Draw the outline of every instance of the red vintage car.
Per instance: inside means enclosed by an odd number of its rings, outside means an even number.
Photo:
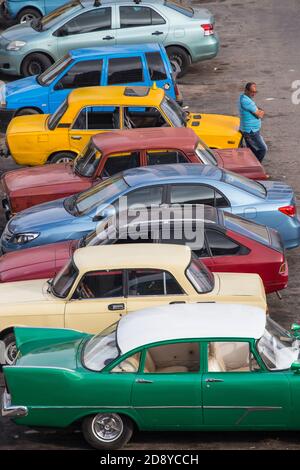
[[[58,164],[52,164],[39,167],[17,169],[4,174],[1,179],[3,191],[5,196],[2,202],[7,218],[24,209],[40,203],[68,196],[86,189],[97,183],[101,179],[111,176],[120,171],[139,166],[175,163],[199,163],[215,165],[236,172],[252,179],[266,180],[267,176],[261,164],[248,148],[214,150],[209,149],[196,135],[191,128],[150,128],[148,129],[135,129],[98,134],[92,137],[90,142],[81,155],[78,156],[74,163]]]
[[[261,276],[267,293],[278,291],[285,288],[288,282],[288,266],[285,256],[280,236],[275,230],[214,208],[209,206],[205,206],[204,213],[204,240],[198,248],[192,247],[195,254],[214,272],[228,272],[257,273]],[[119,231],[114,239],[110,236],[107,219],[103,224],[102,230],[98,226],[97,235],[93,232],[81,240],[66,241],[27,249],[6,254],[0,258],[0,282],[22,281],[33,279],[52,278],[67,262],[78,247],[87,245],[136,242],[138,241],[122,237]],[[189,244],[189,240],[182,235],[181,241],[172,237],[172,229],[168,238],[164,240],[162,227],[167,223],[171,225],[175,222],[164,219],[157,222],[155,229],[156,236],[147,236],[140,241],[144,243],[181,243]],[[150,230],[148,223],[140,231],[153,234],[153,221]]]

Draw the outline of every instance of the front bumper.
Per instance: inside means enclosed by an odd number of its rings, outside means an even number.
[[[27,416],[28,414],[28,408],[25,406],[15,406],[11,405],[11,398],[6,389],[4,392],[2,398],[1,409],[1,413],[2,417],[20,417]]]

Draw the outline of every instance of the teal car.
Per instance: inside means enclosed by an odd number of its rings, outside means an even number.
[[[213,58],[218,54],[219,40],[214,31],[214,17],[209,11],[203,8],[185,6],[172,0],[137,0],[133,1],[125,0],[75,0],[57,9],[42,18],[37,18],[25,23],[8,28],[0,36],[0,71],[8,74],[29,76],[41,74],[52,64],[71,50],[80,48],[93,47],[149,43],[154,42],[164,45],[171,61],[179,65],[181,76],[185,73],[191,63]]]
[[[299,325],[294,325],[293,332],[285,331],[260,308],[236,304],[203,303],[169,305],[130,313],[95,337],[72,330],[37,328],[15,328],[19,356],[13,366],[4,367],[6,388],[2,399],[2,415],[13,418],[17,424],[63,428],[73,424],[81,424],[85,440],[97,449],[118,449],[128,442],[134,429],[149,431],[186,430],[204,431],[285,430],[300,430],[300,400]]]

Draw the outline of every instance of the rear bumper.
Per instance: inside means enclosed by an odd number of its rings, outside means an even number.
[[[12,406],[11,403],[11,398],[7,391],[5,389],[2,398],[1,409],[1,413],[2,417],[18,417],[27,416],[28,414],[28,408],[25,406]]]
[[[191,56],[192,62],[196,62],[211,59],[217,56],[219,49],[219,38],[216,33],[210,36],[204,37],[200,44],[191,44],[189,45]]]

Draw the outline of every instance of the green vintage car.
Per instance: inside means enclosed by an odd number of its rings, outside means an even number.
[[[277,324],[260,308],[236,304],[204,303],[168,305],[129,314],[100,334],[93,336],[71,330],[32,328],[16,328],[16,339],[20,352],[15,365],[4,367],[6,389],[3,396],[2,415],[13,417],[16,423],[32,426],[65,427],[73,423],[81,423],[85,439],[96,449],[118,449],[129,441],[134,428],[144,430],[265,430],[300,429],[300,376],[298,325],[294,326],[294,333],[287,332]]]

